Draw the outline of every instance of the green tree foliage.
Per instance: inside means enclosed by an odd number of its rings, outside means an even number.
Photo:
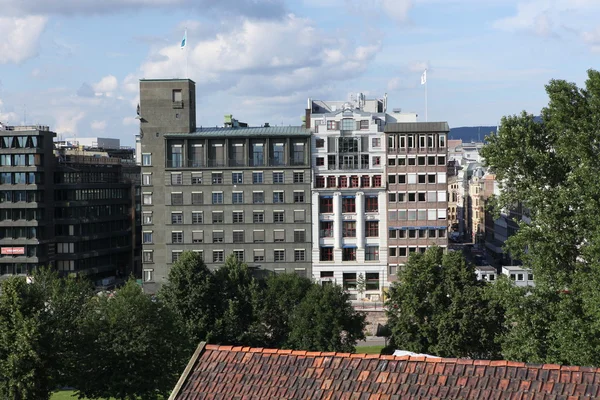
[[[80,372],[75,383],[79,396],[94,399],[113,397],[120,400],[157,399],[159,395],[166,396],[174,386],[186,362],[187,354],[183,355],[180,342],[175,335],[175,318],[169,308],[145,295],[132,278],[112,295],[100,295],[88,299],[86,316],[81,325],[85,346],[80,347],[79,362]]]
[[[314,283],[302,301],[293,312],[290,322],[290,330],[286,347],[290,348],[319,351],[353,352],[357,341],[365,339],[364,330],[366,323],[366,319],[364,314],[355,310],[350,303],[348,294],[338,285],[329,285],[321,286]]]
[[[455,252],[444,255],[441,248],[434,247],[429,249],[423,254],[413,254],[400,274],[399,279],[390,289],[387,303],[391,345],[395,348],[447,357],[494,358],[499,357],[499,348],[494,339],[502,325],[502,308],[486,296],[486,284],[476,280],[473,266],[466,263],[462,254]]]
[[[510,208],[521,203],[529,212],[531,223],[520,223],[520,229],[507,243],[507,249],[534,271],[536,278],[536,287],[527,295],[516,296],[512,304],[507,303],[507,326],[511,329],[503,338],[503,353],[524,361],[551,362],[600,366],[600,293],[597,289],[600,282],[600,185],[599,117],[600,113],[600,72],[589,70],[585,88],[578,88],[575,84],[560,80],[553,80],[545,87],[549,97],[549,105],[541,111],[541,121],[526,113],[502,118],[498,134],[487,137],[488,143],[482,150],[482,155],[504,189],[498,199],[498,208]],[[519,346],[528,343],[524,350]]]
[[[209,341],[217,316],[221,310],[219,305],[220,291],[211,272],[206,266],[198,253],[185,251],[173,265],[169,273],[168,281],[160,290],[159,297],[174,313],[183,330],[182,338],[186,338],[191,349],[195,348],[200,341]]]

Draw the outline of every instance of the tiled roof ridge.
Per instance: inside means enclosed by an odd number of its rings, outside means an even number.
[[[243,346],[222,345],[206,344],[204,350],[235,352],[271,354],[304,356],[307,357],[333,357],[350,358],[375,359],[397,361],[432,362],[433,363],[452,363],[465,365],[484,366],[510,367],[525,368],[534,368],[548,370],[557,370],[575,372],[591,372],[600,373],[600,368],[551,364],[536,364],[504,360],[485,360],[457,358],[446,358],[435,356],[417,356],[405,355],[401,356],[370,354],[345,353],[339,352],[326,352],[299,350],[258,348]]]

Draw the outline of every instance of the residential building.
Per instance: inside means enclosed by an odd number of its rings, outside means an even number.
[[[170,268],[184,250],[200,252],[209,268],[218,268],[231,253],[255,270],[275,272],[293,272],[309,277],[311,273],[311,206],[310,131],[303,126],[288,127],[276,126],[250,127],[226,114],[224,128],[196,127],[195,83],[189,79],[140,80],[140,152],[142,168],[143,277],[145,290],[153,292],[167,279]]]
[[[385,132],[387,148],[387,161],[386,178],[388,186],[387,211],[388,223],[389,271],[390,280],[395,280],[398,271],[406,262],[411,252],[424,252],[433,245],[447,247],[448,212],[447,153],[447,137],[449,130],[447,122],[416,122],[414,123],[390,123],[385,126]]]
[[[492,266],[488,265],[485,265],[481,266],[475,266],[475,273],[477,277],[478,280],[492,282],[496,280],[497,278],[498,273],[496,268]]]
[[[333,101],[309,100],[305,119],[313,134],[311,143],[313,172],[312,187],[312,213],[313,229],[312,257],[313,279],[324,284],[335,283],[343,286],[354,299],[367,298],[373,300],[380,300],[384,288],[387,284],[387,246],[385,162],[386,158],[383,128],[386,120],[385,99],[366,99],[363,94],[359,94],[351,101]]]
[[[508,276],[510,280],[514,282],[516,286],[523,287],[531,286],[535,286],[534,275],[532,271],[522,266],[502,266],[501,270],[502,274]]]

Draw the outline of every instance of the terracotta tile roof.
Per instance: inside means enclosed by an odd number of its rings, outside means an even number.
[[[549,364],[537,365],[506,361],[471,360],[446,358],[329,353],[208,345],[201,343],[172,394],[169,400],[230,399],[310,399],[383,400],[406,399],[549,399],[557,400],[591,399],[600,397],[600,368],[562,366]]]

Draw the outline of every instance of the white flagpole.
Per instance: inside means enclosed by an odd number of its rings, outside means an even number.
[[[426,80],[425,83],[425,104],[426,108],[425,113],[426,121],[424,122],[428,122],[428,92],[427,88],[428,84]]]
[[[186,61],[186,79],[189,79],[188,70],[188,49],[187,40],[188,42],[187,35],[187,27],[185,30],[186,43],[185,43]]]

